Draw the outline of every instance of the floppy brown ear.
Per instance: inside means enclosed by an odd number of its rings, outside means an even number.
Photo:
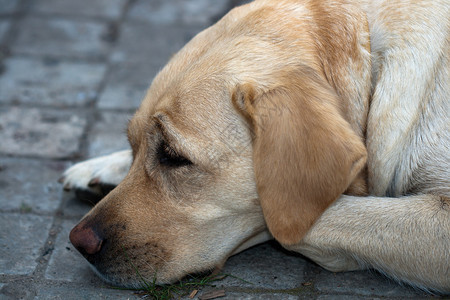
[[[366,159],[366,151],[361,138],[354,133],[349,124],[342,116],[339,107],[339,100],[329,85],[310,70],[298,70],[281,80],[282,84],[268,92],[258,95],[250,84],[240,86],[233,95],[233,103],[248,120],[254,135],[253,144],[254,169],[259,197],[265,219],[271,233],[280,243],[288,245],[298,243],[327,207],[344,192],[365,165]]]

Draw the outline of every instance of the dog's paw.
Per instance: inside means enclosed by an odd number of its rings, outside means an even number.
[[[92,159],[78,163],[67,169],[59,180],[63,185],[65,191],[74,191],[76,195],[79,199],[91,202],[97,202],[107,194],[124,179],[131,165],[132,159],[131,151],[127,150],[125,151],[116,152],[112,154]]]

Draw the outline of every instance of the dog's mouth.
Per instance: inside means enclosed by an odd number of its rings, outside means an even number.
[[[174,284],[181,280],[188,278],[204,278],[209,277],[213,278],[219,274],[223,267],[224,261],[213,268],[208,268],[197,270],[192,273],[181,268],[172,268],[178,264],[169,261],[159,260],[159,263],[153,264],[150,262],[158,258],[155,253],[149,256],[148,251],[145,252],[143,257],[134,252],[135,248],[133,249],[122,247],[119,249],[114,248],[114,244],[105,239],[101,250],[97,253],[92,255],[85,253],[81,253],[89,263],[90,268],[104,281],[113,286],[135,289],[147,289],[149,286],[160,285]]]
[[[188,281],[192,284],[192,281],[197,281],[202,282],[205,280],[219,280],[228,276],[221,273],[223,265],[217,266],[211,270],[209,269],[204,271],[192,273],[186,273],[170,279],[161,280],[161,277],[154,273],[142,273],[136,268],[131,269],[131,275],[129,270],[125,270],[125,272],[106,270],[100,270],[94,264],[89,264],[90,268],[105,282],[113,286],[130,289],[145,290],[150,288],[148,287],[157,288],[161,288],[165,286],[175,285]]]
[[[101,278],[112,285],[129,288],[141,288],[155,282],[160,284],[171,283],[181,278],[184,274],[177,276],[167,276],[166,265],[167,261],[161,258],[157,252],[152,252],[156,247],[149,245],[145,248],[133,246],[134,247],[126,247],[111,240],[104,240],[100,251],[94,254],[89,254],[84,251],[80,251],[96,274]]]
[[[93,270],[104,280],[114,285],[125,287],[137,288],[144,286],[149,282],[167,283],[175,281],[181,278],[184,274],[179,274],[179,276],[167,276],[173,272],[168,272],[167,268],[170,263],[172,254],[159,242],[151,239],[144,240],[137,238],[133,238],[128,234],[123,236],[127,237],[126,241],[119,235],[106,235],[104,230],[100,230],[96,227],[90,225],[86,222],[82,221],[73,228],[69,237],[73,245],[84,257],[90,264]]]

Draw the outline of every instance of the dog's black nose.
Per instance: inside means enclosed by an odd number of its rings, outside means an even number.
[[[69,238],[72,244],[76,247],[78,251],[84,255],[89,254],[87,255],[92,255],[98,253],[101,249],[103,243],[103,239],[95,229],[91,226],[90,226],[85,222],[82,221],[74,227],[69,234]]]

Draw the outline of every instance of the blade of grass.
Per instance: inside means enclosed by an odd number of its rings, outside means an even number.
[[[199,289],[206,286],[212,286],[211,283],[222,280],[228,277],[234,278],[249,284],[254,284],[236,276],[229,274],[219,274],[197,277],[191,275],[187,275],[191,278],[187,280],[182,280],[177,283],[168,285],[160,285],[156,283],[157,279],[157,273],[155,270],[155,274],[151,283],[148,282],[141,274],[136,266],[132,262],[123,246],[122,246],[125,256],[132,266],[143,285],[143,287],[139,289],[129,289],[140,292],[139,291],[146,295],[158,300],[165,300],[172,299],[175,295],[179,297],[182,296],[187,295],[194,289]]]

